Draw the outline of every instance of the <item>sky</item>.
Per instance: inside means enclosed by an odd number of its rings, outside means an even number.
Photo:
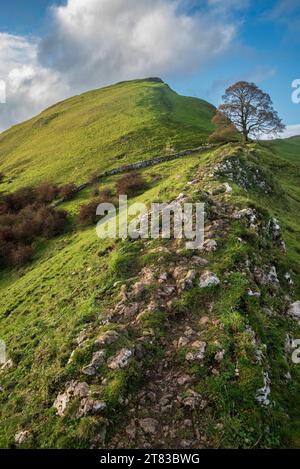
[[[76,94],[123,80],[153,76],[159,76],[180,94],[203,98],[216,105],[220,104],[225,89],[236,81],[243,80],[254,82],[271,96],[276,110],[287,126],[284,136],[300,134],[300,105],[292,101],[292,82],[300,77],[300,0],[143,0],[25,0],[0,0],[0,131],[31,117],[56,102]]]

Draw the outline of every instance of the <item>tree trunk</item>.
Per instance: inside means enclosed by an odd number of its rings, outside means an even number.
[[[248,134],[245,130],[243,133],[243,141],[245,145],[249,142]]]

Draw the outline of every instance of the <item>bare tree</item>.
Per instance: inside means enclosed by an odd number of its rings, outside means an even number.
[[[269,95],[260,89],[253,83],[241,81],[233,85],[227,89],[223,98],[224,103],[219,107],[218,111],[231,121],[238,130],[242,132],[246,144],[251,136],[258,137],[260,134],[275,135],[283,131],[285,127],[278,115],[278,113],[274,110],[272,101]]]

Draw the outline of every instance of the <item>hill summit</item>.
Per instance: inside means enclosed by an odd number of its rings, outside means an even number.
[[[47,181],[59,183],[83,183],[93,171],[101,171],[163,154],[166,148],[173,148],[179,150],[198,146],[205,141],[213,129],[211,122],[215,107],[199,99],[179,96],[158,77],[121,83],[73,97],[50,107],[34,118],[12,128],[0,135],[0,173],[9,174],[9,185],[1,186],[11,191],[15,188]]]

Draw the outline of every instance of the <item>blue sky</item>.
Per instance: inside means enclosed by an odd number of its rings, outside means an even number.
[[[226,85],[238,80],[254,81],[271,95],[276,108],[286,124],[295,124],[300,122],[300,106],[293,103],[291,99],[292,90],[291,85],[294,79],[300,78],[300,0],[287,3],[299,6],[293,10],[283,10],[283,16],[279,17],[275,16],[275,10],[281,2],[270,0],[249,2],[249,8],[237,15],[241,22],[239,32],[234,46],[224,57],[202,70],[187,79],[174,81],[174,86],[182,92],[205,98],[218,105]]]
[[[92,0],[50,1],[46,0],[1,0],[0,33],[0,79],[7,80],[8,96],[6,112],[1,107],[0,114],[3,128],[32,115],[46,105],[73,94],[121,80],[154,74],[160,76],[178,92],[203,98],[218,105],[226,87],[238,80],[254,81],[271,95],[276,108],[287,125],[299,125],[300,134],[300,104],[294,104],[291,99],[292,81],[300,77],[300,0],[294,0],[180,0]]]

